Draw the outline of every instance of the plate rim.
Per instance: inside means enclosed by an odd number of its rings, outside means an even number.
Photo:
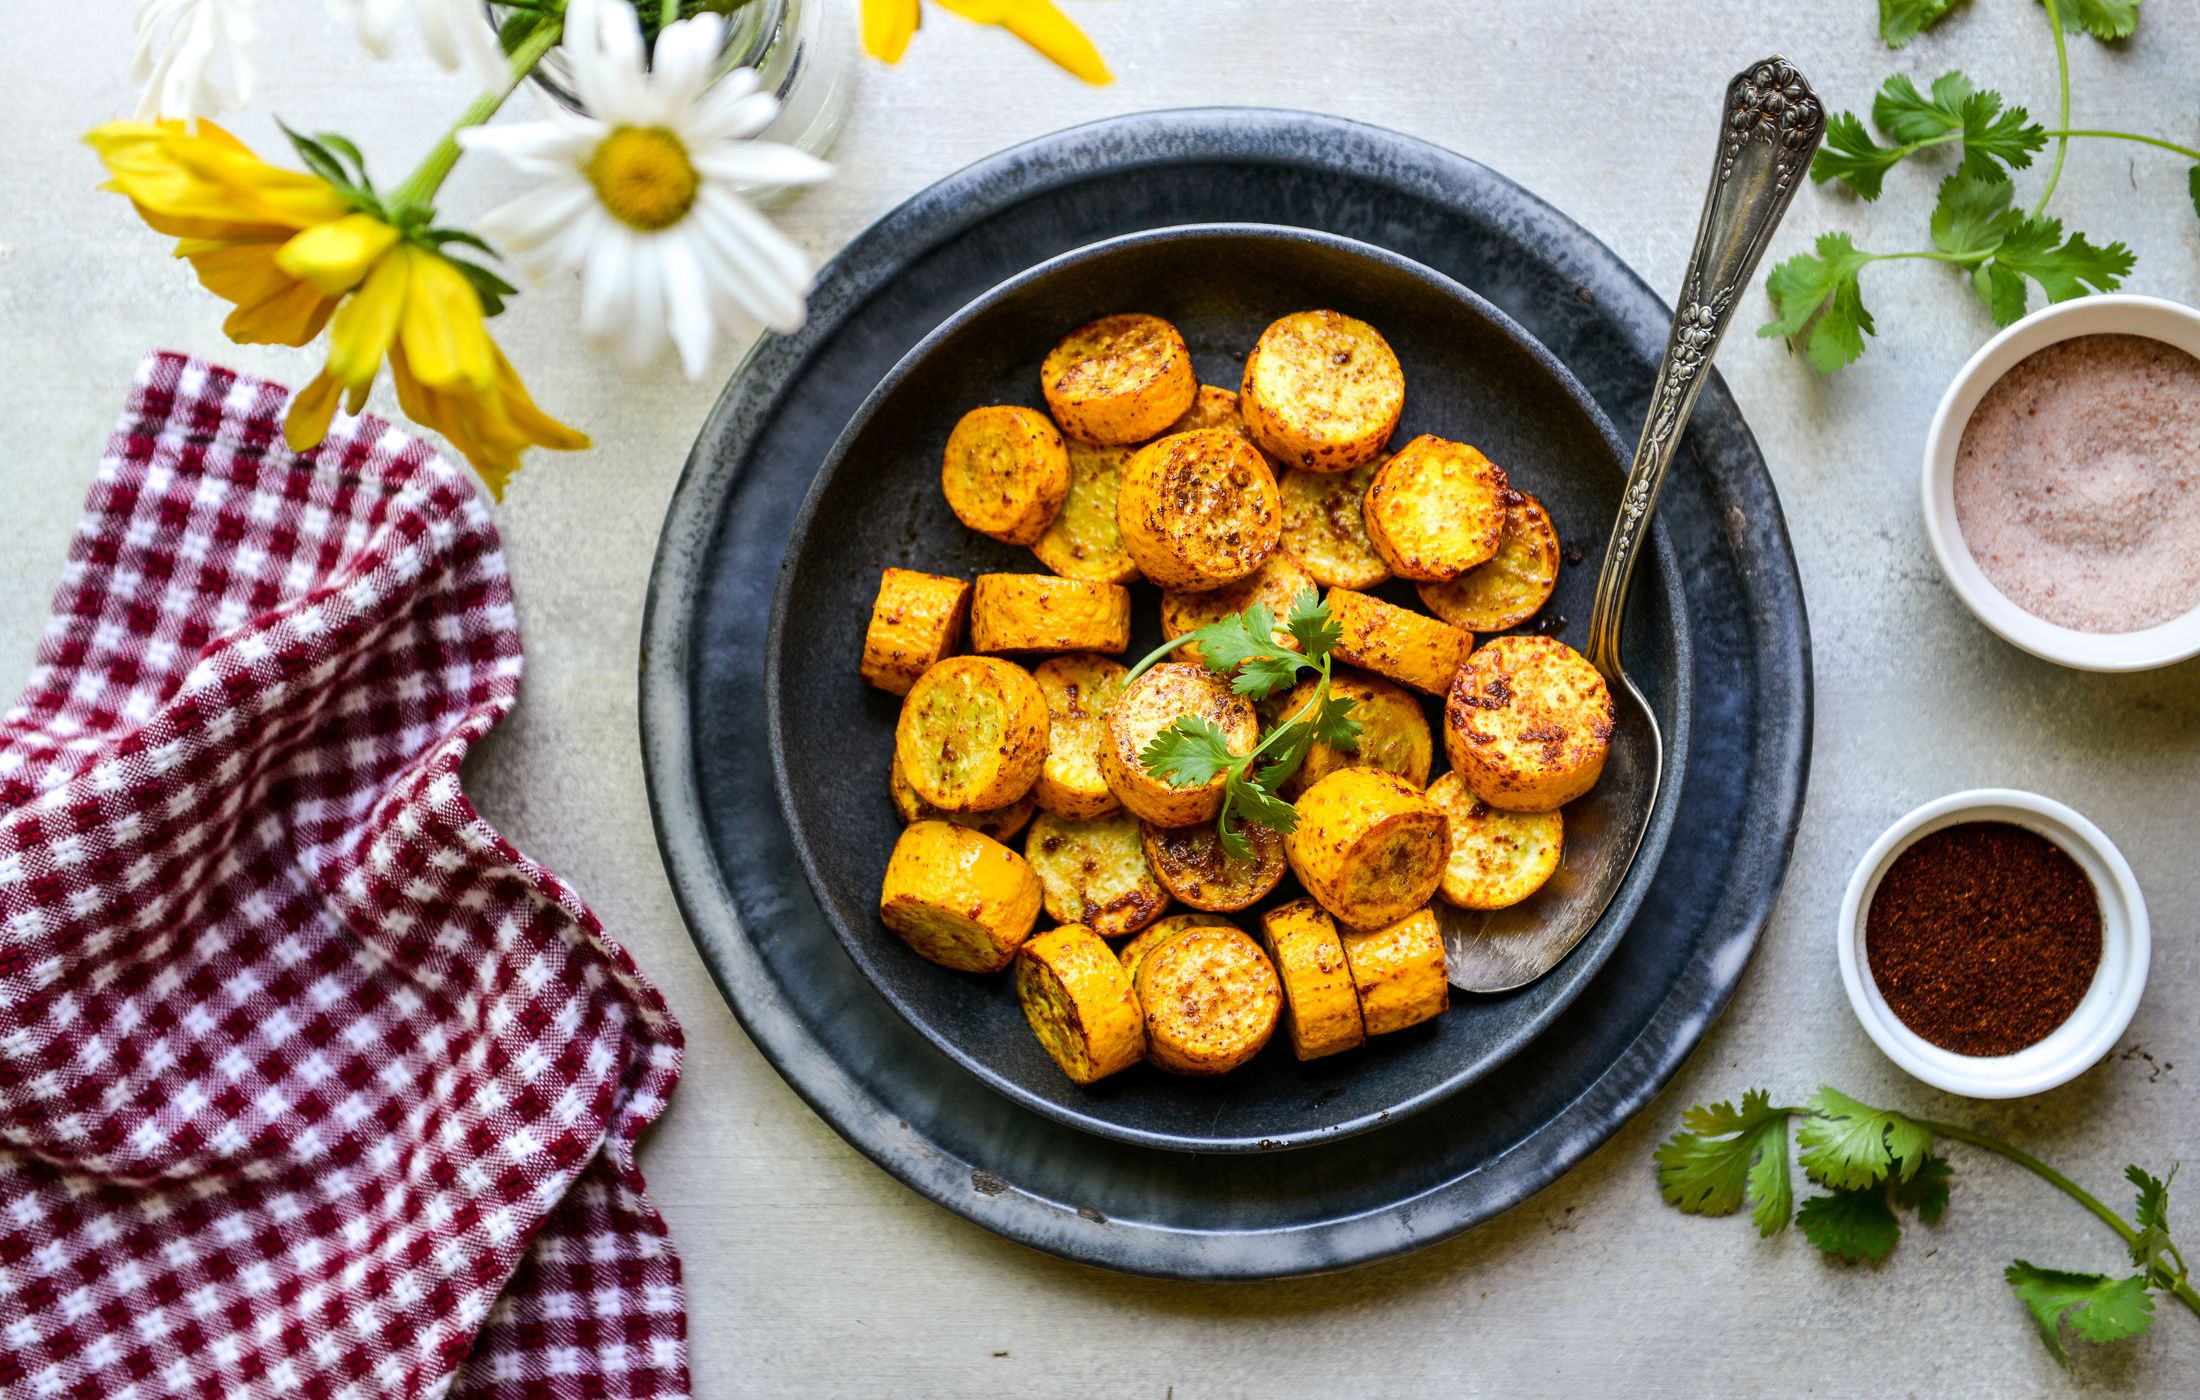
[[[1076,1206],[1006,1182],[999,1191],[972,1191],[981,1164],[919,1135],[810,1033],[748,939],[696,815],[699,778],[689,732],[689,642],[674,595],[690,601],[721,517],[698,508],[722,504],[739,474],[714,470],[706,451],[742,409],[749,368],[782,340],[766,336],[742,358],[708,416],[674,486],[652,565],[640,638],[638,726],[652,824],[675,902],[711,978],[751,1042],[793,1092],[852,1147],[914,1193],[996,1235],[1064,1259],[1149,1277],[1213,1281],[1266,1280],[1359,1267],[1429,1246],[1508,1210],[1571,1171],[1664,1088],[1730,1001],[1785,884],[1807,792],[1813,736],[1814,664],[1797,560],[1769,470],[1759,518],[1736,526],[1784,543],[1762,576],[1767,595],[1757,616],[1782,615],[1792,631],[1787,664],[1767,667],[1768,704],[1789,718],[1774,741],[1768,778],[1783,814],[1731,913],[1736,930],[1716,959],[1679,978],[1603,1073],[1487,1164],[1361,1216],[1297,1220],[1234,1232],[1191,1232],[1133,1221],[1087,1229]],[[882,240],[910,231],[934,248],[1005,206],[982,196],[988,184],[1007,184],[1016,203],[1085,181],[1098,163],[1133,169],[1193,161],[1281,164],[1327,175],[1337,168],[1317,154],[1329,146],[1393,162],[1390,182],[1437,203],[1434,184],[1496,191],[1516,198],[1559,271],[1589,268],[1670,312],[1670,304],[1617,253],[1557,207],[1485,164],[1420,138],[1352,119],[1277,107],[1204,105],[1116,115],[1043,134],[982,158],[915,192],[847,243],[831,267],[869,262]],[[1715,367],[1704,389],[1749,455],[1764,462],[1754,435]],[[852,273],[844,298],[854,306],[869,302],[889,273],[875,265]],[[1120,146],[1135,133],[1167,149],[1124,159]],[[801,350],[769,397],[775,403],[814,353]],[[1370,1215],[1401,1216],[1397,1229],[1372,1235],[1359,1227]]]
[[[1619,891],[1587,935],[1546,976],[1568,967],[1567,988],[1490,1050],[1407,1098],[1343,1121],[1298,1130],[1199,1138],[1135,1127],[1041,1097],[974,1051],[944,1036],[909,1004],[828,902],[813,839],[798,821],[782,704],[782,677],[796,553],[813,528],[820,503],[845,463],[853,444],[888,399],[942,344],[1016,292],[1080,265],[1130,248],[1232,236],[1315,245],[1387,267],[1461,303],[1526,352],[1587,418],[1623,479],[1629,466],[1626,445],[1596,399],[1551,349],[1503,310],[1456,279],[1392,249],[1331,231],[1253,221],[1212,221],[1155,226],[1079,245],[1020,270],[969,299],[902,354],[851,414],[808,483],[778,566],[764,642],[766,733],[775,796],[805,878],[829,927],[871,987],[918,1033],[967,1073],[1020,1106],[1086,1133],[1143,1147],[1204,1154],[1281,1151],[1353,1137],[1427,1110],[1502,1067],[1544,1031],[1581,994],[1626,933],[1662,858],[1686,773],[1685,743],[1693,725],[1693,650],[1686,617],[1686,592],[1664,530],[1653,520],[1653,552],[1662,587],[1681,601],[1674,672],[1674,724],[1659,729],[1666,784]]]

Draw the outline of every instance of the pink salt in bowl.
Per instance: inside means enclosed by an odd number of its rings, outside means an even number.
[[[2200,311],[2172,302],[2143,296],[2115,294],[2092,296],[2050,305],[2004,329],[1975,353],[1949,385],[1932,420],[1923,455],[1922,502],[1926,532],[1944,577],[1962,601],[1986,626],[2008,642],[2036,656],[2071,668],[2105,672],[2139,671],[2174,664],[2200,653],[2200,606],[2132,631],[2083,630],[2051,621],[2020,605],[1991,580],[1967,541],[1957,508],[1957,462],[1966,429],[1991,389],[2023,361],[2049,346],[2082,336],[2139,336],[2200,358]],[[2183,547],[2200,552],[2200,538],[2183,542]]]

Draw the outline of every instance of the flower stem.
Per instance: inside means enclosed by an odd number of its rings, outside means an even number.
[[[2055,192],[2064,165],[2069,139],[2071,92],[2065,31],[2055,0],[2043,0],[2053,35],[2058,69],[2059,101],[2059,116],[2055,152],[2044,187],[2029,216],[2036,219],[2043,211]]]
[[[2041,1160],[2007,1143],[1983,1133],[1947,1123],[1917,1118],[1911,1121],[1936,1136],[1959,1141],[1995,1154],[2035,1174],[2078,1202],[2111,1228],[2127,1244],[2135,1242],[2137,1231],[2095,1196]],[[2200,1313],[2200,1292],[2196,1292],[2188,1278],[2179,1278],[2167,1289],[2199,1317]]]
[[[503,86],[486,90],[469,105],[418,166],[393,193],[389,201],[393,211],[428,208],[460,157],[458,132],[487,122],[563,35],[562,14],[542,18],[511,54],[509,72]]]
[[[2102,129],[2063,129],[2047,132],[2049,136],[2057,138],[2086,138],[2120,140],[2140,143],[2175,153],[2200,163],[2200,151],[2160,138],[2137,133]]]

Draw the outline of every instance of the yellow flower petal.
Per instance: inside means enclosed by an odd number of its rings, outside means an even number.
[[[400,334],[405,354],[414,374],[425,384],[438,390],[462,381],[481,391],[492,386],[495,376],[492,345],[486,331],[479,296],[469,281],[447,260],[427,250],[409,246],[403,251],[410,264],[410,284],[406,290]]]
[[[327,296],[339,296],[358,286],[381,257],[398,241],[398,230],[381,220],[362,213],[355,213],[305,229],[285,243],[276,256],[276,265],[289,276],[308,282]]]
[[[325,438],[339,397],[339,385],[325,370],[294,395],[284,421],[285,440],[293,452],[302,452],[319,445]]]
[[[411,260],[402,256],[390,256],[377,263],[359,290],[345,301],[332,320],[327,372],[350,390],[355,401],[367,391],[397,335],[411,281]]]
[[[919,0],[862,0],[863,43],[867,53],[889,64],[898,63],[921,22]]]
[[[1088,37],[1049,0],[938,0],[942,7],[976,22],[1002,26],[1064,69],[1087,82],[1098,85],[1112,82],[1112,74]]]
[[[414,374],[402,342],[391,351],[391,365],[400,405],[409,418],[442,434],[479,473],[493,498],[500,500],[507,483],[520,466],[520,453],[531,445],[572,451],[589,446],[587,437],[544,415],[533,403],[519,377],[493,342],[490,347],[495,369],[495,382],[485,394],[462,384],[442,389],[426,385]]]
[[[180,122],[118,122],[97,128],[86,136],[112,176],[104,187],[128,196],[149,225],[177,237],[263,236],[273,228],[296,230],[343,217],[350,209],[332,187],[318,177],[269,165],[255,157],[231,136],[210,122],[201,122],[199,135],[188,135]]]

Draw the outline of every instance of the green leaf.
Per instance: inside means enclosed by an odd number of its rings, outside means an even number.
[[[1260,784],[1272,792],[1278,792],[1299,771],[1316,735],[1310,725],[1290,725],[1277,734],[1266,754],[1258,776]]]
[[[313,174],[341,190],[352,189],[352,180],[335,156],[318,141],[290,128],[278,118],[277,123],[302,160]]]
[[[1943,181],[1930,224],[1933,241],[1942,251],[1961,256],[1990,254],[2001,246],[2019,218],[2009,208],[2015,191],[2011,182],[1997,171],[1985,176],[1961,169]]]
[[[1256,602],[1241,612],[1233,614],[1195,630],[1193,638],[1208,669],[1221,674],[1233,674],[1233,690],[1256,700],[1263,699],[1294,681],[1300,671],[1312,667],[1305,657],[1279,644],[1275,638],[1276,619],[1265,603]]]
[[[1860,273],[1874,256],[1857,248],[1847,234],[1829,233],[1817,239],[1815,254],[1799,254],[1778,265],[1767,278],[1766,288],[1774,303],[1776,318],[1759,329],[1759,336],[1783,336],[1793,343],[1799,336],[1811,365],[1828,374],[1854,361],[1862,353],[1864,335],[1874,333],[1874,322],[1861,301]]]
[[[1728,1103],[1692,1107],[1683,1114],[1683,1130],[1657,1149],[1658,1181],[1664,1199],[1686,1213],[1715,1216],[1732,1214],[1746,1202],[1753,1206],[1751,1219],[1763,1237],[1786,1227],[1792,1213],[1792,1188],[1789,1169],[1788,1109],[1773,1107],[1765,1090],[1747,1091],[1738,1110]]]
[[[2025,276],[2040,285],[2051,303],[2087,295],[2089,290],[2115,291],[2135,263],[2135,254],[2119,241],[2103,247],[2092,244],[2083,233],[2073,232],[2065,239],[2058,219],[2025,217],[2014,222],[1995,255],[1996,266]],[[2009,308],[1995,304],[1997,319]]]
[[[1831,1088],[1822,1086],[1809,1102],[1810,1113],[1797,1130],[1801,1164],[1813,1179],[1838,1191],[1876,1184],[1892,1174],[1907,1182],[1931,1153],[1932,1135],[1900,1113],[1867,1106]]]
[[[420,237],[439,250],[452,242],[475,249],[492,258],[502,258],[496,248],[478,235],[463,229],[444,227],[436,227],[423,231]]]
[[[2138,19],[2138,6],[2144,0],[2057,0],[2059,12],[2076,25],[2104,42],[2128,38],[2135,30]]]
[[[1256,854],[1244,830],[1244,822],[1234,820],[1234,813],[1226,806],[1217,817],[1217,828],[1219,841],[1227,857],[1234,860],[1250,862],[1256,859]]]
[[[2195,165],[2188,170],[2188,193],[2195,209],[2196,214],[2200,214],[2200,165]]]
[[[1242,769],[1232,770],[1226,782],[1226,805],[1247,820],[1284,833],[1293,831],[1297,823],[1296,808],[1260,783],[1246,777]]]
[[[1881,1185],[1852,1190],[1839,1190],[1803,1201],[1795,1220],[1811,1243],[1824,1253],[1849,1260],[1887,1258],[1899,1240],[1900,1224],[1887,1203],[1887,1192]]]
[[[1970,79],[1959,71],[1951,71],[1934,80],[1928,97],[1905,75],[1888,78],[1873,103],[1873,121],[1899,145],[1932,141],[1960,132],[1964,155],[1961,168],[1981,176],[1997,174],[1996,160],[2014,169],[2026,168],[2048,139],[2043,126],[2030,121],[2025,107],[2003,108],[2003,99],[1997,91],[1975,89]]]
[[[1936,24],[1954,8],[1959,0],[1879,0],[1881,38],[1891,48],[1900,48],[1920,33]]]
[[[2151,1326],[2153,1303],[2143,1274],[2122,1278],[2041,1268],[2019,1259],[2005,1270],[2005,1278],[2035,1318],[2044,1344],[2058,1361],[2068,1365],[2069,1357],[2060,1338],[2060,1324],[2066,1320],[2080,1337],[2100,1345],[2141,1334]]]
[[[1310,663],[1319,663],[1342,638],[1342,627],[1331,621],[1329,610],[1312,588],[1301,591],[1294,600],[1286,624],[1288,632],[1300,645],[1304,657]]]
[[[1928,1224],[1937,1223],[1943,1216],[1950,1197],[1952,1166],[1944,1159],[1934,1154],[1926,1157],[1915,1174],[1907,1180],[1895,1182],[1892,1193],[1894,1205],[1915,1211],[1920,1220]]]
[[[1357,752],[1363,725],[1351,716],[1355,702],[1349,697],[1330,693],[1324,695],[1317,712],[1306,721],[1311,733],[1322,742],[1333,748],[1349,752]]]
[[[1839,180],[1866,201],[1876,200],[1882,192],[1884,175],[1908,154],[1898,147],[1880,147],[1854,113],[1843,111],[1828,120],[1822,145],[1813,158],[1809,174],[1815,183],[1823,184],[1833,180]]]
[[[1237,763],[1220,728],[1204,716],[1185,715],[1157,734],[1140,754],[1145,771],[1162,777],[1174,787],[1195,787],[1210,782],[1216,774],[1233,767]]]
[[[482,304],[484,315],[494,317],[501,314],[505,308],[505,298],[517,294],[517,289],[490,270],[468,261],[446,255],[444,259],[461,272],[473,287]]]
[[[2126,1178],[2137,1190],[2134,1218],[2137,1225],[2136,1235],[2130,1246],[2131,1259],[2154,1282],[2167,1287],[2174,1279],[2174,1272],[2163,1257],[2171,1245],[2168,1223],[2168,1191],[2177,1169],[2174,1164],[2165,1178],[2156,1178],[2135,1165],[2127,1166]]]

